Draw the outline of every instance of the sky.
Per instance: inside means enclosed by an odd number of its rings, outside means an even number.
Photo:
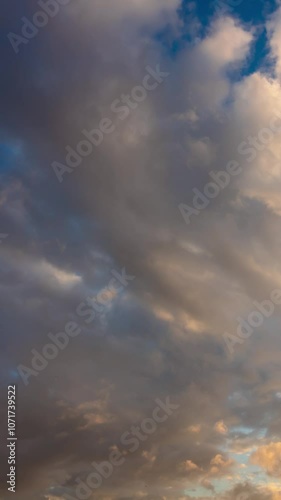
[[[272,0],[1,0],[0,231],[1,307],[0,364],[1,474],[0,499],[31,500],[281,500],[281,274],[280,267],[281,227],[281,2]],[[14,458],[7,442],[16,448],[16,480],[9,479]],[[16,414],[15,435],[11,433],[14,416],[7,426],[7,410]]]

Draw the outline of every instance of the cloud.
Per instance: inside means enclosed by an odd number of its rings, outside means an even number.
[[[274,62],[274,68],[278,77],[280,76],[281,66],[280,38],[281,36],[281,8],[279,7],[274,13],[269,21],[268,21],[266,26],[268,34],[272,57]]]
[[[275,288],[280,288],[280,136],[276,132],[267,144],[249,145],[249,139],[268,127],[276,111],[281,113],[279,80],[273,73],[248,65],[258,33],[252,25],[224,15],[202,22],[195,7],[186,13],[177,1],[90,1],[69,3],[16,57],[5,43],[0,52],[5,69],[1,79],[2,122],[1,231],[10,235],[0,246],[2,327],[1,352],[1,402],[4,408],[7,384],[18,382],[20,446],[18,450],[19,489],[16,500],[59,499],[72,494],[79,479],[84,480],[91,471],[91,462],[104,462],[112,450],[117,450],[121,434],[151,415],[156,399],[171,395],[181,411],[142,443],[140,447],[98,492],[101,500],[210,498],[233,500],[245,492],[250,500],[272,500],[280,495],[275,484],[280,426],[278,393],[280,384],[280,308],[238,348],[233,359],[228,359],[222,334],[236,332],[239,318],[247,318],[256,303],[263,304]],[[112,302],[104,313],[103,328],[97,318],[89,325],[80,317],[81,333],[49,367],[24,388],[17,379],[16,366],[30,359],[30,351],[45,344],[48,332],[59,333],[68,321],[77,320],[76,307],[89,297],[94,305],[101,289]],[[82,138],[82,130],[95,128],[104,117],[113,120],[116,129],[59,184],[50,165],[55,159],[64,162],[67,144],[74,148]],[[201,192],[211,180],[210,171],[224,172],[228,161],[236,159],[242,170],[187,227],[177,207],[192,202],[194,188]],[[140,103],[132,102],[126,119],[119,119],[110,106],[142,83],[148,65],[170,75]],[[12,6],[9,1],[2,7],[7,30],[16,29],[22,16],[32,16],[32,5],[27,0]],[[279,73],[278,29],[279,9],[269,20],[268,32],[273,68]],[[115,293],[107,289],[113,270],[124,269],[136,278],[126,290]],[[3,451],[0,457],[4,472],[7,458]]]
[[[191,461],[193,460],[186,460],[185,464],[184,462],[184,467],[187,472],[189,472],[199,470],[199,468],[196,464]]]
[[[216,423],[214,427],[216,432],[220,433],[218,434],[226,435],[228,433],[228,429],[224,422],[222,420],[217,422]]]
[[[281,442],[272,442],[272,443],[258,447],[258,449],[251,455],[251,459],[252,463],[256,464],[265,469],[270,476],[279,477],[281,476],[281,460],[280,456],[281,448]]]
[[[232,17],[219,17],[212,27],[212,31],[205,40],[202,41],[200,45],[200,52],[204,58],[205,57],[215,66],[216,70],[239,61],[244,61],[249,52],[250,46],[253,39],[252,33],[243,29]]]

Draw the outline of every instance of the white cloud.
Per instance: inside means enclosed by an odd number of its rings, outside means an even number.
[[[219,68],[221,68],[233,63],[244,60],[247,55],[248,54],[253,37],[252,33],[243,29],[235,20],[230,17],[224,17],[219,19],[213,24],[211,34],[201,43],[200,48],[201,54]]]
[[[270,20],[266,25],[271,51],[272,58],[275,60],[276,70],[276,74],[281,77],[281,8],[279,8],[272,16]]]

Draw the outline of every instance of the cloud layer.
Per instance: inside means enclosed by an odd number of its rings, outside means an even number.
[[[281,498],[279,460],[281,435],[280,404],[280,304],[249,337],[245,328],[243,342],[235,342],[231,357],[223,335],[236,335],[240,324],[253,311],[261,311],[273,290],[281,289],[280,257],[281,115],[280,59],[281,7],[264,20],[267,54],[254,71],[251,64],[258,45],[259,27],[223,10],[203,23],[196,2],[180,5],[180,1],[87,0],[66,4],[15,54],[7,33],[21,34],[23,16],[30,20],[39,8],[37,2],[11,0],[3,5],[5,43],[0,51],[5,69],[1,78],[1,151],[0,232],[9,235],[0,244],[2,320],[1,353],[1,430],[6,428],[6,386],[16,383],[18,402],[18,471],[16,500],[58,500],[76,495],[77,484],[93,472],[92,462],[100,463],[119,450],[125,462],[87,498],[104,500],[161,499],[277,500]],[[122,434],[151,416],[157,401],[168,398],[179,408],[142,441],[135,453],[119,445]],[[32,349],[40,354],[52,335],[64,334],[67,323],[79,325],[80,335],[69,335],[67,344],[43,370],[34,369]],[[219,173],[222,185],[205,191],[207,184],[232,161],[238,168],[225,187],[225,175]],[[92,137],[91,154],[83,154],[84,131],[99,130]],[[179,208],[182,204],[197,211],[190,216],[188,225]],[[17,368],[21,364],[30,370],[26,386]],[[7,471],[7,452],[1,449],[1,470]],[[54,162],[61,165],[60,183],[53,167]],[[0,497],[9,498],[5,482]],[[124,282],[124,273],[135,278]]]

